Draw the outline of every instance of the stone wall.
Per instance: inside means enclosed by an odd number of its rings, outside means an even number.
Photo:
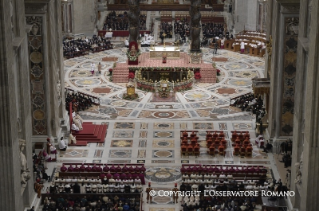
[[[258,9],[257,11],[258,1],[256,0],[237,0],[233,3],[235,3],[234,14],[234,20],[235,32],[237,33],[244,30],[249,30],[253,31],[256,30],[257,26],[257,19]]]
[[[74,22],[73,30],[74,28],[73,33],[76,34],[83,33],[86,35],[91,35],[94,33],[97,21],[97,4],[95,0],[76,0],[74,1],[73,2],[73,24]]]

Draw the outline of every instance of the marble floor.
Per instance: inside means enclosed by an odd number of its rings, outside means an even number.
[[[263,77],[264,69],[264,58],[254,57],[225,50],[219,50],[217,55],[212,55],[212,49],[203,48],[203,62],[211,63],[214,56],[217,67],[221,73],[216,84],[195,83],[192,90],[176,93],[176,102],[151,102],[152,93],[137,90],[139,97],[136,101],[123,100],[122,95],[126,91],[125,84],[116,84],[111,82],[107,72],[113,65],[113,61],[107,62],[102,61],[102,57],[117,57],[119,62],[126,62],[125,47],[107,51],[76,58],[65,60],[65,86],[69,88],[96,96],[101,99],[101,105],[92,107],[79,113],[85,121],[90,121],[99,124],[108,124],[108,129],[104,144],[91,143],[84,147],[69,147],[67,152],[58,156],[58,162],[48,164],[49,173],[64,162],[129,163],[144,163],[147,169],[146,176],[147,182],[151,181],[153,188],[173,188],[175,182],[180,183],[180,168],[182,163],[197,164],[213,164],[224,165],[231,164],[264,165],[272,169],[275,177],[279,177],[275,164],[274,157],[271,153],[265,154],[252,142],[256,138],[254,118],[251,114],[229,106],[231,98],[247,93],[252,92],[251,78],[258,77]],[[224,130],[228,144],[225,157],[219,155],[212,157],[206,154],[205,144],[201,142],[200,157],[182,157],[180,153],[180,134],[181,130],[199,130],[199,141],[204,141],[206,130]],[[250,159],[233,156],[230,138],[232,130],[242,130],[249,131],[253,148],[253,155]],[[144,210],[160,211],[176,211],[181,209],[180,205],[171,204],[171,199],[160,199],[148,205],[144,199]],[[96,64],[100,61],[103,67],[101,75],[92,75],[89,71],[91,62]],[[188,48],[185,44],[180,50],[187,52]],[[146,52],[150,50],[147,48],[141,49]]]

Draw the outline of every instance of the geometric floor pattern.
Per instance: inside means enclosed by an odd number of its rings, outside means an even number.
[[[139,98],[133,101],[123,100],[122,96],[126,89],[126,84],[111,83],[108,71],[113,66],[113,62],[102,61],[102,57],[117,57],[120,63],[125,61],[127,48],[119,48],[81,57],[65,60],[65,87],[95,96],[100,98],[101,105],[92,107],[79,113],[85,121],[89,121],[99,124],[109,124],[104,144],[90,144],[85,147],[69,147],[62,157],[57,157],[65,162],[84,160],[88,163],[94,162],[99,163],[145,163],[146,169],[157,169],[161,172],[157,176],[166,181],[165,177],[171,178],[171,174],[164,173],[163,168],[179,169],[182,163],[197,164],[195,163],[225,165],[229,164],[240,165],[273,165],[272,156],[264,156],[253,142],[256,137],[254,129],[254,117],[250,114],[229,106],[231,98],[247,93],[252,92],[251,78],[264,76],[264,58],[253,57],[225,50],[219,50],[217,57],[227,58],[227,62],[215,62],[221,74],[216,84],[194,83],[192,90],[176,93],[176,102],[151,102],[152,94],[141,90],[137,90]],[[205,144],[201,144],[200,157],[180,157],[180,132],[184,130],[197,130],[199,134],[199,141],[205,141],[206,130],[223,130],[229,146],[226,151],[226,156],[220,156],[210,157],[206,152]],[[232,130],[242,130],[249,131],[253,148],[253,158],[243,158],[232,155],[232,149],[229,138]],[[158,198],[155,204],[146,204],[145,193],[144,198],[143,210],[160,211],[176,211],[181,209],[180,205],[170,205],[170,199]],[[161,182],[155,179],[152,183],[153,187],[170,189],[174,187],[174,181]],[[103,73],[96,75],[89,74],[90,66],[92,62],[96,64],[101,61]],[[212,49],[202,48],[204,63],[212,63]],[[184,45],[180,49],[187,53],[188,47]],[[49,163],[48,168],[53,169],[57,164]],[[142,53],[150,48],[141,48]],[[178,184],[180,182],[179,177],[175,176]]]

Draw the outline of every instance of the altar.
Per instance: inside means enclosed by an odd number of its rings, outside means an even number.
[[[171,46],[164,47],[162,46],[158,46],[156,47],[151,47],[150,50],[150,58],[162,58],[164,54],[165,54],[167,58],[180,58],[180,49],[175,48],[177,47]]]

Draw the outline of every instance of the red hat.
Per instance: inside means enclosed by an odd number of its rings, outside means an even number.
[[[148,185],[150,188],[151,184],[150,181]]]
[[[175,183],[175,187],[177,187],[177,183]]]
[[[48,136],[47,141],[51,139],[49,138]]]

